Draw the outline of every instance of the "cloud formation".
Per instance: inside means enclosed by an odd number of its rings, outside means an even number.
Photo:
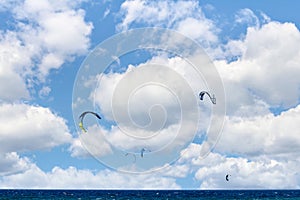
[[[157,1],[135,0],[128,0],[123,2],[120,9],[120,14],[122,18],[122,22],[117,25],[117,29],[123,31],[136,26],[141,25],[145,26],[169,28],[176,30],[185,35],[200,42],[200,43],[206,47],[217,42],[218,38],[217,34],[219,30],[216,26],[213,21],[207,18],[204,14],[200,6],[198,1],[169,1],[171,0],[155,2]]]
[[[89,38],[92,28],[92,24],[84,20],[85,12],[79,8],[80,1],[32,1],[28,0],[20,2],[1,0],[0,11],[8,10],[17,23],[12,29],[0,31],[0,97],[1,101],[0,110],[0,135],[2,139],[0,147],[0,187],[37,188],[180,188],[178,178],[192,177],[198,188],[300,188],[299,132],[298,127],[300,112],[299,102],[300,52],[300,32],[295,24],[272,21],[265,14],[263,24],[251,9],[242,9],[235,14],[236,23],[246,24],[248,28],[245,34],[240,39],[230,40],[225,44],[220,44],[220,29],[213,20],[206,17],[197,1],[163,1],[159,2],[140,0],[129,0],[122,3],[119,16],[121,20],[116,29],[120,31],[143,26],[155,26],[174,29],[198,41],[206,48],[210,48],[219,60],[213,60],[223,80],[227,96],[227,115],[223,133],[214,151],[204,159],[200,155],[202,145],[193,143],[183,150],[179,160],[154,174],[145,174],[138,176],[107,170],[92,171],[79,169],[71,166],[65,169],[57,166],[48,172],[42,170],[28,158],[20,156],[20,152],[51,148],[66,143],[73,143],[69,149],[73,157],[88,157],[87,153],[77,138],[72,139],[65,120],[47,108],[12,102],[22,99],[30,99],[32,85],[46,80],[51,70],[59,69],[66,61],[72,61],[74,56],[84,54],[89,47]],[[139,93],[134,100],[133,117],[140,126],[148,123],[135,109],[147,110],[148,105],[152,104],[151,98],[143,101],[139,98],[155,91],[162,101],[170,104],[166,106],[167,111],[172,111],[176,101],[170,101],[172,96],[164,95],[164,91],[157,91],[154,86],[145,93]],[[107,118],[112,120],[111,101],[113,87],[123,76],[119,73],[111,73],[103,77],[102,88],[98,98],[102,100],[101,108]],[[102,130],[109,139],[123,148],[132,149],[126,137],[118,137],[118,131],[112,128],[110,134]],[[155,57],[157,63],[175,66],[185,66],[180,58],[166,59],[162,57]],[[191,72],[186,74],[184,67],[177,71],[182,73],[197,92],[198,90]],[[95,153],[102,149],[101,153],[109,155],[111,148],[105,143],[97,143]],[[173,111],[165,132],[173,133],[172,125],[178,122]],[[44,86],[40,92],[41,97],[49,94],[52,88]],[[199,128],[206,130],[208,122]],[[230,174],[230,181],[225,180],[226,174]],[[150,132],[136,132],[141,136]],[[163,140],[153,142],[160,145]],[[93,139],[103,139],[96,135]],[[155,117],[164,112],[159,111]],[[199,108],[205,110],[210,108]]]
[[[14,151],[18,152],[27,151],[50,148],[61,144],[66,143],[71,141],[71,137],[65,120],[51,112],[50,109],[37,106],[32,106],[24,104],[2,104],[0,107],[0,112],[1,114],[0,121],[2,125],[0,128],[1,143],[0,152],[10,152]]]
[[[73,60],[75,56],[82,55],[87,52],[90,44],[89,36],[93,27],[91,23],[85,21],[85,11],[79,8],[81,1],[58,1],[54,2],[46,0],[36,1],[29,0],[19,1],[1,1],[0,12],[6,12],[10,17],[4,30],[0,30],[0,120],[3,125],[0,129],[0,155],[1,163],[0,174],[20,173],[27,169],[32,163],[28,158],[18,155],[22,152],[50,149],[62,144],[71,143],[72,137],[68,128],[66,120],[52,112],[50,108],[46,108],[38,105],[30,105],[21,100],[32,100],[32,95],[39,94],[39,98],[45,98],[52,89],[46,85],[48,76],[51,70],[61,68],[64,63]],[[38,85],[41,89],[38,94],[37,87]]]
[[[1,68],[0,72],[1,82],[11,83],[15,81],[19,84],[1,84],[0,89],[0,99],[7,101],[13,101],[22,98],[29,98],[30,95],[29,88],[33,88],[36,83],[36,78],[40,81],[44,82],[49,73],[53,69],[58,69],[67,61],[72,61],[76,55],[81,55],[87,52],[89,45],[89,36],[93,27],[92,24],[84,20],[85,12],[78,8],[79,2],[76,3],[68,1],[64,2],[60,1],[55,3],[47,0],[37,1],[26,0],[21,2],[15,1],[9,1],[5,2],[1,9],[7,9],[6,11],[10,13],[12,18],[16,23],[11,29],[1,30],[0,35],[1,58],[0,61]],[[9,91],[7,86],[11,86]]]
[[[222,78],[226,92],[227,110],[227,116],[224,131],[214,152],[202,161],[198,158],[201,147],[196,144],[192,144],[187,148],[179,161],[170,167],[173,169],[183,169],[181,176],[186,177],[188,172],[194,174],[199,183],[199,188],[299,188],[299,170],[295,167],[299,165],[298,154],[299,150],[297,121],[299,121],[299,102],[300,92],[299,88],[300,58],[299,40],[300,36],[298,28],[292,23],[282,23],[273,21],[262,12],[260,18],[251,10],[247,8],[239,11],[235,14],[235,23],[247,26],[246,32],[238,39],[227,39],[226,45],[218,43],[219,46],[210,46],[213,52],[214,62]],[[214,29],[216,23],[205,18],[205,14],[201,17],[190,14],[184,12],[185,5],[192,10],[198,7],[197,2],[190,1],[186,2],[176,2],[177,6],[165,6],[173,3],[166,1],[158,3],[145,1],[125,1],[120,8],[124,20],[117,27],[124,30],[137,27],[141,24],[154,25],[167,28],[172,28],[199,41],[203,37],[212,43],[220,41],[219,28]],[[232,173],[232,180],[229,184],[225,180],[226,173]],[[182,14],[174,14],[180,3],[183,10]],[[210,32],[196,32],[199,30],[215,30]],[[140,16],[141,12],[146,14]],[[149,16],[158,16],[157,18]]]
[[[27,152],[37,150],[41,150],[50,149],[57,146],[71,142],[72,137],[66,124],[66,121],[62,118],[53,113],[50,109],[38,106],[34,106],[23,104],[7,104],[0,104],[0,122],[2,125],[0,128],[0,159],[2,163],[0,169],[0,174],[18,173],[27,168],[31,161],[24,157],[20,157],[19,153]]]
[[[272,22],[265,24],[260,28],[249,27],[244,40],[234,42],[235,46],[241,53],[238,60],[229,63],[226,61],[216,61],[215,63],[224,81],[225,85],[229,85],[228,94],[234,93],[236,95],[228,95],[228,101],[229,102],[238,95],[239,96],[243,94],[249,95],[249,97],[235,99],[234,104],[239,104],[236,100],[247,101],[249,98],[262,100],[270,106],[273,107],[279,107],[282,109],[287,109],[296,106],[299,102],[300,91],[299,88],[300,83],[298,78],[300,74],[299,61],[300,48],[296,44],[300,42],[300,33],[295,24],[289,23],[281,23],[272,21]],[[230,84],[239,83],[238,85],[231,89]]]
[[[28,170],[23,173],[17,174],[12,175],[3,177],[0,181],[0,188],[55,188],[60,189],[64,188],[73,189],[134,189],[169,189],[171,188],[176,189],[180,188],[175,179],[170,177],[164,177],[157,175],[149,174],[139,175],[119,173],[115,171],[106,170],[102,170],[95,173],[89,170],[81,170],[71,166],[66,169],[63,169],[59,167],[55,167],[49,172],[44,172],[33,163]]]
[[[217,150],[229,154],[241,155],[247,157],[257,157],[264,155],[276,159],[282,159],[291,158],[295,156],[298,157],[300,145],[300,136],[297,128],[300,117],[300,106],[295,107],[284,112],[277,116],[271,114],[260,116],[245,118],[247,117],[229,117],[227,118],[222,136],[217,146]],[[241,138],[246,138],[242,140]]]

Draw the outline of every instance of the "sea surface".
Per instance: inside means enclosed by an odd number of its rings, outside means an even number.
[[[177,199],[182,199],[186,200],[195,199],[252,199],[300,199],[300,190],[15,190],[5,189],[0,191],[0,199],[23,199],[67,199],[95,199],[99,200],[103,199],[112,200],[122,200],[129,199],[133,200],[144,199],[158,199],[156,200],[165,199],[163,200],[170,199],[170,200]]]

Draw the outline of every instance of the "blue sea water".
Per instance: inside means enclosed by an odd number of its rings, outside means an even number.
[[[300,190],[14,190],[0,190],[0,199],[16,199],[14,200],[23,199],[82,199],[92,199],[99,200],[103,199],[110,200],[122,200],[129,199],[133,200],[148,199],[166,200],[181,199],[189,200],[194,199],[206,200],[207,199],[275,199],[300,199]]]

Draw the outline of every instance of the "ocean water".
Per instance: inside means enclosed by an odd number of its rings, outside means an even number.
[[[175,199],[182,199],[186,200],[195,199],[222,199],[290,199],[300,199],[300,190],[8,190],[0,190],[0,199],[16,199],[14,200],[23,199],[67,199],[92,199],[99,200],[103,199],[108,200],[123,200],[128,199],[132,200],[149,199],[165,200],[168,199],[172,200]]]

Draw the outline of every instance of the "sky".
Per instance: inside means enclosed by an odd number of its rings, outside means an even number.
[[[123,189],[300,189],[300,64],[300,18],[299,13],[300,1],[263,0],[259,1],[219,1],[215,0],[161,1],[132,0],[118,1],[60,0],[56,1],[42,0],[0,0],[0,188]],[[85,132],[78,127],[79,115],[87,110],[99,113],[101,121],[87,113],[84,120]],[[198,97],[199,92],[205,90],[216,96],[215,106],[206,95],[202,102]]]

